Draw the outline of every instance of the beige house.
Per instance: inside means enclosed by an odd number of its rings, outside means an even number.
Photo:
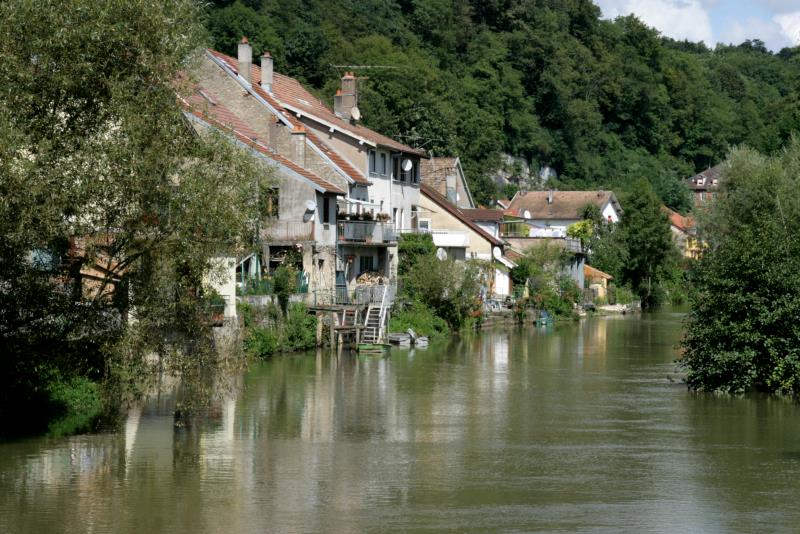
[[[605,299],[607,295],[608,284],[611,279],[612,281],[614,277],[589,265],[584,265],[584,277],[588,286],[592,291],[594,298]]]
[[[487,292],[494,296],[506,296],[511,294],[511,285],[509,271],[516,265],[504,254],[506,246],[505,242],[482,228],[474,222],[460,209],[438,192],[423,183],[421,190],[418,231],[431,233],[436,248],[443,252],[438,252],[456,260],[484,260],[492,266],[492,276],[487,285]]]

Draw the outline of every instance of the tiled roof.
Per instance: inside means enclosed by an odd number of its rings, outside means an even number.
[[[695,223],[694,219],[690,217],[684,216],[670,209],[663,205],[662,210],[668,215],[671,225],[685,232],[688,232],[695,228]]]
[[[608,274],[593,267],[585,264],[584,267],[584,277],[590,279],[596,278],[600,278],[608,280],[612,280],[613,276]]]
[[[695,190],[702,190],[715,189],[719,187],[719,182],[722,172],[723,164],[719,164],[687,179],[687,184],[690,189]]]
[[[424,152],[413,148],[358,124],[354,124],[337,116],[334,112],[313,95],[296,80],[290,77],[275,73],[274,77],[273,92],[282,103],[286,106],[304,111],[309,115],[325,121],[351,134],[376,144],[404,152],[412,153],[425,156]]]
[[[420,192],[429,198],[446,211],[472,230],[488,241],[493,245],[503,246],[504,242],[496,238],[481,228],[466,216],[463,211],[454,205],[443,196],[425,184],[420,184]]]
[[[522,213],[529,211],[532,219],[557,220],[569,220],[582,218],[580,212],[588,203],[602,209],[609,201],[613,203],[619,213],[620,208],[612,191],[529,191],[527,192],[518,192],[511,201],[509,209],[512,213]],[[548,196],[552,193],[552,203],[548,202]]]
[[[321,188],[323,192],[344,195],[344,191],[290,160],[278,154],[267,145],[265,141],[259,138],[257,133],[225,106],[207,90],[198,86],[192,95],[185,97],[179,95],[179,99],[183,108],[190,113],[209,124],[224,131],[232,133],[239,141],[312,182]],[[211,104],[203,95],[203,93],[212,99],[215,103]]]
[[[366,185],[370,184],[368,179],[348,161],[333,150],[313,132],[306,130],[306,138],[329,158],[334,164],[354,182]],[[254,82],[251,85],[253,91],[271,106],[281,113],[284,118],[294,127],[303,126],[302,122],[293,114],[284,108],[274,97],[260,87],[261,74],[260,67],[254,64],[251,67],[251,75]],[[212,50],[207,51],[212,55],[222,61],[236,73],[238,64],[234,58]]]
[[[424,151],[415,149],[363,126],[351,123],[338,117],[324,104],[307,90],[296,80],[290,77],[276,73],[273,73],[273,96],[285,107],[299,110],[312,118],[320,119],[333,125],[339,129],[370,142],[400,151],[416,154],[425,157]],[[252,87],[261,93],[267,93],[260,88],[261,72],[259,65],[251,64]],[[218,52],[209,50],[215,56],[224,61],[233,71],[237,72],[237,59]]]
[[[461,212],[470,220],[483,222],[484,221],[499,222],[503,220],[504,214],[503,210],[490,209],[484,208],[470,208],[472,209],[461,208]]]

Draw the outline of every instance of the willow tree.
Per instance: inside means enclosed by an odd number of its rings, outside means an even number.
[[[239,150],[216,136],[195,136],[175,102],[193,53],[202,45],[201,6],[190,0],[11,0],[0,4],[0,215],[0,330],[3,348],[0,367],[0,419],[14,419],[13,402],[50,411],[54,384],[70,383],[77,378],[96,382],[108,377],[116,353],[134,359],[152,351],[185,355],[187,346],[209,339],[202,317],[203,281],[212,269],[214,256],[234,254],[251,240],[254,205],[253,185],[263,171]],[[90,265],[101,274],[89,292],[80,280],[80,272]],[[131,311],[135,311],[137,331],[123,327]]]
[[[750,149],[735,150],[729,157],[721,184],[721,193],[702,229],[702,236],[708,246],[691,272],[696,291],[691,297],[692,310],[689,316],[682,363],[688,369],[688,383],[692,388],[740,393],[754,390],[800,394],[800,237],[800,141],[794,140],[781,155],[766,157]]]

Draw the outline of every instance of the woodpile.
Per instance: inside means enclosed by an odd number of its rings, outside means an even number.
[[[356,283],[359,285],[388,285],[389,279],[378,272],[374,271],[367,271],[357,276]]]

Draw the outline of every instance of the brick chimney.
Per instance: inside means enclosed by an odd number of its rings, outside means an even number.
[[[356,78],[352,72],[346,72],[341,79],[341,89],[337,90],[334,100],[334,111],[336,115],[345,120],[351,120],[351,109],[357,105]]]
[[[265,91],[270,92],[272,91],[273,79],[273,59],[269,52],[265,51],[261,58],[261,86]]]
[[[297,126],[292,131],[292,142],[294,150],[294,162],[303,167],[305,167],[305,158],[306,136],[306,129],[302,126]]]
[[[244,36],[238,45],[238,58],[237,66],[238,74],[249,83],[251,82],[252,48],[247,38]]]

